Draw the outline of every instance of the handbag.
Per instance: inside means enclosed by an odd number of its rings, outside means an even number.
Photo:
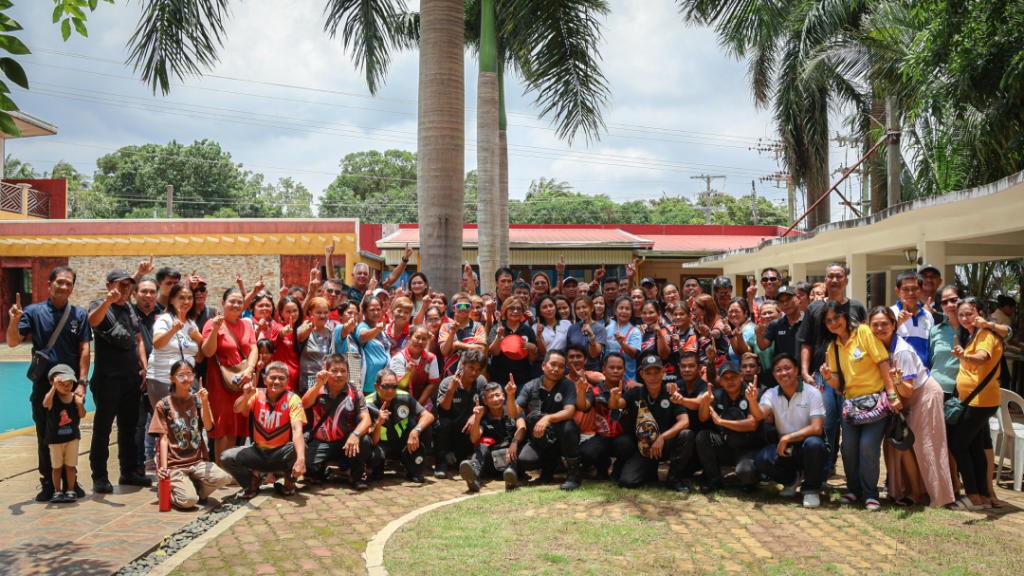
[[[29,368],[27,372],[27,378],[34,382],[47,375],[50,368],[50,353],[63,329],[70,314],[72,307],[70,303],[67,303],[63,314],[49,340],[45,348],[40,350],[33,352]]]
[[[230,394],[237,394],[242,391],[242,387],[235,378],[248,368],[248,360],[243,357],[243,360],[238,364],[231,366],[226,366],[221,363],[218,356],[216,361],[219,371],[223,388]],[[241,347],[236,337],[229,328],[224,327],[235,344],[241,355]]]
[[[955,388],[952,397],[944,402],[944,416],[948,426],[955,426],[960,420],[967,407],[974,399],[989,383],[992,380],[997,367],[993,368],[984,379],[966,399],[962,401],[956,396],[957,392]]]
[[[635,431],[639,450],[642,456],[649,459],[651,456],[651,447],[661,433],[657,422],[648,408],[645,401],[641,399],[636,421],[636,427]]]
[[[845,422],[855,425],[863,425],[872,423],[892,415],[894,412],[888,399],[887,393],[883,390],[878,392],[844,400],[842,411],[842,416]],[[839,393],[843,394],[845,390],[845,380],[840,362],[838,351],[838,344],[833,344],[834,353],[838,376],[840,381]]]
[[[94,328],[93,332],[115,348],[122,350],[130,350],[137,344],[136,336],[129,329],[119,322],[120,318],[115,316],[109,306],[105,315],[105,319],[109,320],[111,326],[109,329],[103,330],[98,327]],[[130,306],[126,306],[130,318],[134,318],[134,314]]]

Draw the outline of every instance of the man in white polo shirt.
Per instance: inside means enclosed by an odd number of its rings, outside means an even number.
[[[773,481],[785,485],[779,496],[794,497],[799,487],[803,495],[803,507],[816,509],[820,504],[819,492],[828,454],[828,448],[823,437],[825,410],[820,391],[814,386],[805,385],[800,377],[799,363],[791,353],[780,353],[773,358],[773,374],[780,385],[765,392],[759,401],[763,419],[775,425],[780,437],[778,444],[767,446],[758,453],[755,459],[756,468]]]
[[[900,302],[890,308],[897,318],[897,328],[896,333],[914,348],[921,360],[926,366],[930,365],[930,350],[929,341],[931,329],[934,325],[934,320],[931,314],[924,309],[920,300],[922,295],[923,283],[921,276],[913,270],[906,270],[899,275],[896,282],[896,292]]]

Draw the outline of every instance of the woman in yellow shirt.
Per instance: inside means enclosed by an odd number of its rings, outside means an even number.
[[[888,350],[866,325],[853,323],[848,313],[839,302],[829,300],[823,308],[818,332],[821,346],[827,345],[827,360],[820,369],[820,373],[827,383],[838,390],[842,386],[838,372],[841,367],[845,387],[841,392],[847,400],[885,390],[894,409],[900,409],[899,398],[895,391],[891,376]],[[842,454],[849,492],[840,498],[840,502],[847,504],[864,499],[867,510],[872,511],[880,509],[878,482],[880,474],[881,447],[888,419],[884,418],[868,424],[852,424],[841,419],[842,436]]]
[[[984,305],[974,297],[958,301],[957,314],[960,328],[954,341],[953,356],[961,361],[956,383],[956,396],[964,401],[991,375],[986,385],[971,401],[957,424],[948,428],[949,449],[956,461],[964,490],[971,507],[962,499],[954,504],[960,509],[989,508],[991,504],[984,440],[989,433],[989,419],[996,414],[1001,400],[1001,394],[998,380],[1003,347],[1002,339],[986,327],[991,325],[985,320]]]

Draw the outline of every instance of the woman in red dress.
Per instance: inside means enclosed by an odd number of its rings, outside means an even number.
[[[215,425],[209,434],[214,440],[214,456],[216,463],[220,465],[220,456],[223,451],[235,446],[238,437],[248,437],[248,417],[234,412],[233,407],[235,401],[241,394],[241,387],[252,379],[257,363],[258,352],[252,323],[240,319],[244,303],[244,294],[237,288],[230,288],[225,292],[222,301],[225,312],[207,323],[203,332],[203,353],[208,358],[216,356],[215,361],[209,362],[205,385],[209,394],[209,401]],[[247,363],[245,368],[238,376],[237,393],[231,393],[221,382],[221,366],[233,367],[243,362]]]

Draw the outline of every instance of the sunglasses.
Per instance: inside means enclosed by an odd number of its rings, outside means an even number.
[[[508,312],[522,312],[525,310],[521,307],[517,306],[514,306],[507,309]]]
[[[342,294],[342,290],[338,289],[331,289],[327,288],[329,289],[325,289],[325,292],[330,295],[340,295]]]
[[[781,281],[781,278],[777,277],[768,277],[764,276],[761,278],[761,282],[777,282]]]
[[[461,311],[468,310],[471,308],[471,304],[467,303],[457,303],[453,306],[455,310],[459,310]]]
[[[393,391],[398,389],[398,385],[381,385],[379,386],[382,390],[389,391]]]
[[[207,287],[205,286],[198,286],[192,291],[195,293],[206,293],[207,291]]]
[[[953,298],[944,299],[939,302],[943,306],[949,305],[950,304],[954,304],[959,302],[959,297],[951,297]]]
[[[724,290],[722,291],[718,291],[715,293],[719,296],[731,296],[732,292],[733,291],[728,290]]]

